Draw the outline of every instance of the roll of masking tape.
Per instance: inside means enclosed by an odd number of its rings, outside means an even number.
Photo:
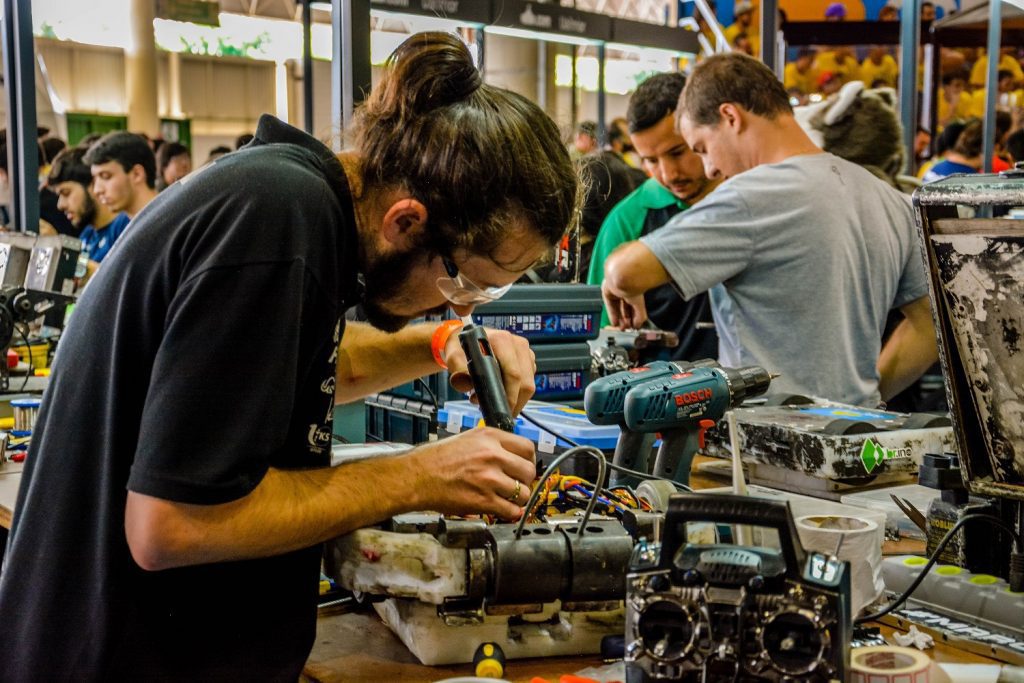
[[[881,577],[882,545],[884,538],[884,528],[871,519],[839,515],[804,515],[794,520],[800,540],[805,549],[823,553],[837,555],[839,559],[850,563],[852,611],[855,615],[881,595],[884,585]]]
[[[884,645],[859,648],[853,649],[851,657],[852,683],[930,683],[931,660],[920,651],[908,648]]]

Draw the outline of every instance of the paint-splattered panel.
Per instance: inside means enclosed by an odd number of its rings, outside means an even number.
[[[1024,356],[1022,352],[1024,328],[1024,235],[1008,236],[1000,229],[998,234],[945,234],[930,236],[956,344],[970,383],[974,405],[996,481],[1011,484],[1024,484]]]

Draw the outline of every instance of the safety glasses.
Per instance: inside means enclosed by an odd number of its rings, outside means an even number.
[[[442,256],[441,259],[448,277],[439,277],[436,282],[438,288],[448,301],[457,305],[474,305],[487,303],[497,300],[509,290],[513,283],[500,287],[481,287],[462,275],[454,262],[446,256]]]

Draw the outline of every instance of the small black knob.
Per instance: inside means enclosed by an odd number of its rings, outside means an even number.
[[[703,582],[701,573],[694,569],[689,569],[684,573],[683,578],[684,584],[692,586]]]
[[[671,583],[668,577],[663,575],[656,575],[651,578],[649,582],[649,589],[654,592],[664,592],[671,589]]]

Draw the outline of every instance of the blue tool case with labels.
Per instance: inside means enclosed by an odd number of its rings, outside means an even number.
[[[537,343],[582,342],[598,338],[601,311],[603,305],[599,286],[574,284],[516,284],[498,301],[479,306],[472,313],[474,323],[490,328],[504,330],[525,337],[532,345]]]
[[[535,398],[539,400],[562,401],[582,400],[586,387],[593,377],[591,369],[592,363],[589,345],[582,342],[563,344],[540,344],[530,347],[534,350],[537,369],[535,375]]]

